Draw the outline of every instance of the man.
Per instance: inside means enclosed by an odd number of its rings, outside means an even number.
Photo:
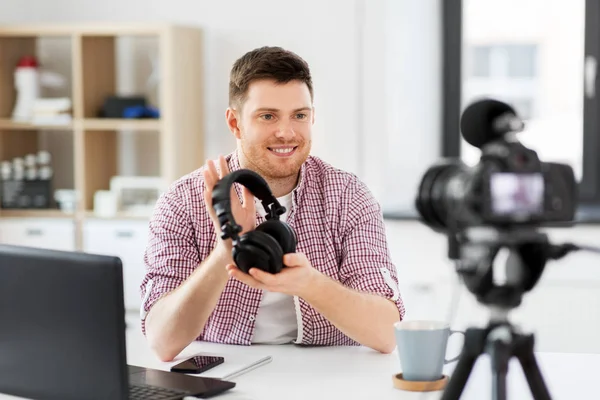
[[[237,150],[215,162],[210,160],[201,168],[180,179],[159,199],[150,226],[149,244],[144,258],[148,270],[142,283],[142,330],[160,359],[170,361],[194,340],[247,345],[254,343],[293,343],[309,345],[364,345],[387,354],[395,348],[393,324],[404,317],[404,307],[399,293],[395,267],[391,261],[379,206],[366,187],[356,176],[333,167],[316,157],[310,156],[312,127],[314,118],[312,78],[307,63],[295,54],[277,47],[263,47],[249,52],[235,62],[230,74],[229,107],[226,111],[226,121],[237,142]],[[230,172],[241,168],[251,169],[264,177],[275,196],[288,211],[281,218],[295,229],[298,239],[297,252],[284,255],[285,270],[277,274],[270,274],[253,267],[247,275],[233,264],[231,239],[221,240],[218,220],[212,207],[212,190],[218,180]],[[233,217],[246,233],[264,220],[264,210],[246,188],[234,185],[231,196]]]

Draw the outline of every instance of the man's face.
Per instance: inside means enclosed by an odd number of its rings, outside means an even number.
[[[249,87],[246,99],[241,108],[234,112],[228,111],[227,116],[229,125],[237,139],[238,145],[248,166],[266,178],[284,178],[297,175],[303,163],[308,156],[311,148],[311,132],[314,119],[314,113],[310,93],[307,85],[299,81],[293,81],[283,84],[279,84],[271,80],[261,80],[252,82]]]

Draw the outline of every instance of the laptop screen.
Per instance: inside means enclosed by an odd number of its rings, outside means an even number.
[[[0,378],[0,393],[32,398],[76,399],[89,398],[92,393],[94,398],[126,399],[128,395],[128,379],[125,344],[125,315],[123,299],[122,266],[119,258],[89,254],[0,245]]]

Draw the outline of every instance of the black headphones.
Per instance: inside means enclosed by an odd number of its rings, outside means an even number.
[[[278,219],[286,210],[273,195],[266,181],[259,174],[247,169],[239,169],[227,175],[217,182],[213,190],[212,197],[213,206],[221,227],[221,239],[231,238],[233,246],[233,259],[238,268],[247,274],[252,266],[274,274],[281,271],[283,267],[283,254],[295,252],[297,241],[296,235],[292,227]],[[242,229],[235,221],[231,211],[231,202],[230,195],[232,185],[236,182],[244,186],[261,201],[264,208],[267,212],[266,221],[259,225],[253,230],[238,236]]]

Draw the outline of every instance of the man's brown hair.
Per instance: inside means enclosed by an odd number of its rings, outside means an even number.
[[[309,67],[306,61],[293,52],[284,49],[280,47],[265,46],[250,51],[235,61],[230,74],[229,93],[229,105],[241,106],[245,100],[249,86],[253,81],[263,79],[269,79],[274,80],[278,83],[286,83],[295,80],[303,82],[307,85],[312,99],[313,99],[313,91],[312,80]]]

